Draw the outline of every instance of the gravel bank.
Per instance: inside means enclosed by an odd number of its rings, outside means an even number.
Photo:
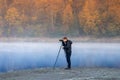
[[[0,73],[0,80],[120,80],[120,69],[112,68],[74,68],[70,70],[65,70],[62,68],[57,68],[54,70],[51,68],[42,68],[38,69],[28,70],[17,71],[5,73]]]

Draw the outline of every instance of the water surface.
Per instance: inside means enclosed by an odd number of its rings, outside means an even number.
[[[47,67],[53,67],[53,65],[55,61],[58,51],[60,47],[61,43],[39,43],[25,42],[21,42],[19,43],[16,42],[12,43],[0,43],[0,72],[13,71],[13,70],[28,69],[34,68]],[[120,68],[120,43],[74,43],[72,47],[72,66],[75,67],[109,67]],[[64,67],[66,66],[66,62],[64,52],[65,51],[61,50],[58,61],[56,65],[58,67]]]

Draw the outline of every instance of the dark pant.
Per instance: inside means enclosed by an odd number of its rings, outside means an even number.
[[[66,58],[66,59],[68,66],[66,67],[71,68],[71,51],[69,51],[65,50]]]

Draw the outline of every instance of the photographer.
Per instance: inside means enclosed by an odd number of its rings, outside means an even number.
[[[67,64],[68,64],[67,68],[64,69],[71,69],[71,57],[72,49],[71,51],[72,47],[72,41],[70,39],[69,41],[67,37],[62,38],[64,39],[58,40],[62,42],[62,45],[65,52]]]

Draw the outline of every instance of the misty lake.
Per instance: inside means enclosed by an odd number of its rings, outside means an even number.
[[[26,69],[38,68],[49,67],[53,67],[53,65],[54,63],[60,47],[61,43],[43,43],[21,42],[17,43],[17,42],[12,43],[8,43],[4,42],[3,44],[1,41],[0,46],[0,72],[4,72],[17,70]],[[120,43],[73,43],[72,48],[72,58],[71,56],[72,63],[72,67],[101,67],[120,68]],[[66,62],[64,52],[62,49],[61,52],[59,56],[58,61],[56,65],[56,67],[66,67]]]

